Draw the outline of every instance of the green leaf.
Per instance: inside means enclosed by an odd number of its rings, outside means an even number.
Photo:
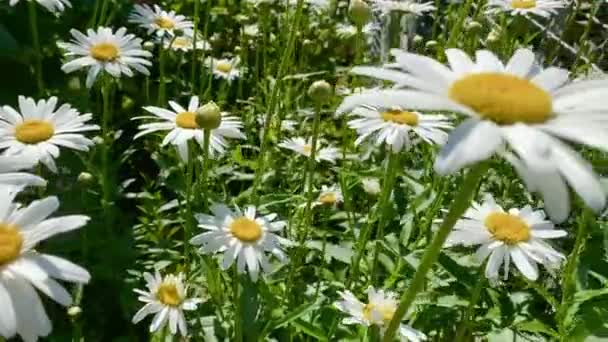
[[[311,324],[300,319],[296,320],[291,323],[293,325],[309,336],[315,337],[318,341],[328,341],[328,339],[323,329],[320,328]]]

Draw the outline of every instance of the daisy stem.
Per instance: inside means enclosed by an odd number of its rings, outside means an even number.
[[[396,331],[419,291],[423,288],[426,282],[426,275],[436,261],[447,238],[456,223],[468,208],[472,199],[477,192],[479,183],[488,167],[486,163],[479,163],[471,168],[466,175],[459,190],[450,206],[449,212],[445,218],[430,245],[428,245],[417,269],[407,291],[402,296],[398,307],[384,335],[383,342],[392,342]]]
[[[313,123],[313,128],[311,140],[311,149],[306,168],[305,175],[305,180],[307,196],[306,209],[305,208],[304,220],[305,224],[303,233],[299,239],[302,244],[305,241],[308,235],[310,225],[312,224],[312,214],[311,210],[314,194],[314,187],[313,182],[316,163],[316,158],[318,138],[320,122],[321,110],[320,106],[317,106]]]
[[[165,102],[166,91],[165,80],[165,67],[166,51],[163,46],[163,42],[162,40],[159,49],[160,49],[159,64],[159,78],[158,101],[158,106],[162,106]]]
[[[192,56],[190,82],[190,90],[191,94],[194,94],[196,90],[196,81],[195,76],[198,64],[197,56],[198,57],[196,45],[197,46],[198,41],[199,14],[200,8],[200,0],[195,0],[194,3],[193,26],[194,34],[193,32],[192,51]]]
[[[363,38],[362,25],[358,25],[356,26],[355,47],[355,65],[361,64],[363,62],[362,58],[363,54]]]
[[[113,186],[110,173],[110,160],[109,156],[112,144],[110,131],[111,109],[111,98],[112,84],[110,79],[106,78],[102,84],[102,89],[101,87],[103,105],[102,124],[102,137],[103,139],[101,155],[102,169],[102,196],[103,194],[102,204],[106,225],[106,229],[110,229],[112,225],[112,219],[111,214],[112,208],[111,204],[112,200],[112,192]]]
[[[42,96],[44,92],[43,78],[42,63],[42,56],[39,38],[39,34],[37,16],[37,3],[33,1],[28,1],[29,18],[31,29],[32,41],[35,53],[35,66],[34,71],[36,79],[37,88],[37,92],[38,96]]]
[[[469,327],[471,318],[473,317],[475,308],[481,296],[482,291],[484,286],[486,282],[486,277],[484,276],[485,264],[487,263],[483,263],[480,267],[478,273],[478,282],[477,280],[475,286],[473,289],[469,303],[467,308],[463,315],[462,321],[459,326],[456,333],[456,337],[454,339],[455,342],[467,341],[465,335]]]
[[[204,209],[206,208],[207,200],[207,181],[209,169],[209,150],[211,130],[209,129],[204,129],[203,146],[203,154],[202,171],[200,179],[202,198],[203,196]]]
[[[189,156],[188,161],[186,167],[186,193],[185,197],[187,214],[183,240],[184,248],[184,255],[185,265],[190,265],[189,245],[189,241],[191,236],[194,229],[194,226],[192,210],[192,198],[194,183],[194,166],[196,158],[195,157],[193,151],[194,150],[193,146],[189,146],[188,152]]]
[[[234,326],[235,332],[235,342],[242,342],[243,338],[242,319],[241,320],[243,310],[240,295],[240,276],[237,269],[236,264],[233,267],[234,272],[233,273],[233,294],[234,296],[233,301],[235,304]]]
[[[398,153],[394,153],[389,150],[389,154],[384,177],[384,183],[382,187],[382,191],[378,201],[378,205],[377,209],[379,214],[375,248],[372,266],[372,284],[377,277],[377,267],[379,254],[384,232],[384,227],[388,218],[390,209],[392,205],[390,198],[394,184],[399,164],[399,157]],[[358,252],[362,254],[364,248],[360,248]],[[367,241],[359,241],[364,246]]]

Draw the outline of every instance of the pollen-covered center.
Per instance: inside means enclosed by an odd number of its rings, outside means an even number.
[[[233,67],[232,63],[225,61],[217,61],[215,65],[215,69],[219,71],[224,73],[228,73],[232,71]]]
[[[381,116],[384,121],[403,125],[414,126],[418,125],[419,119],[418,115],[415,113],[406,111],[402,111],[397,109],[381,112]]]
[[[192,41],[190,38],[184,37],[178,37],[176,38],[175,38],[172,44],[173,47],[178,48],[185,48],[189,47],[192,43]]]
[[[199,128],[198,124],[197,124],[195,119],[196,117],[196,113],[187,111],[188,112],[182,112],[176,115],[176,125],[179,127],[189,129],[195,129]]]
[[[159,27],[163,29],[172,29],[175,27],[175,23],[172,19],[162,16],[158,16],[154,21],[155,24]]]
[[[262,236],[263,231],[261,226],[257,222],[244,216],[234,219],[229,228],[233,236],[240,240],[244,242],[255,242],[259,240]]]
[[[160,285],[157,291],[156,296],[159,301],[163,304],[169,306],[176,306],[180,305],[183,299],[180,295],[176,285],[177,284],[170,282],[164,283]]]
[[[333,205],[337,202],[338,198],[337,194],[333,192],[325,192],[327,193],[322,193],[319,197],[319,202],[324,205]]]
[[[536,0],[512,0],[511,3],[511,7],[514,9],[526,9],[535,8],[536,6]]]
[[[31,119],[29,120],[25,120],[21,123],[16,126],[14,134],[16,139],[20,142],[26,144],[36,144],[45,141],[49,140],[54,134],[54,126],[49,122],[41,120],[35,119]]]
[[[23,239],[19,230],[16,226],[10,224],[0,223],[0,267],[13,261],[17,259],[20,255],[23,242]]]
[[[364,306],[363,310],[363,314],[364,318],[373,323],[387,323],[391,321],[396,309],[395,305],[378,305],[369,303]]]
[[[454,82],[449,91],[449,96],[452,100],[469,107],[476,111],[484,119],[491,120],[498,124],[507,125],[519,122],[530,123],[543,123],[551,117],[552,111],[552,98],[548,93],[527,79],[505,74],[488,72],[489,73],[479,73],[466,76]]]
[[[90,53],[92,57],[99,61],[104,62],[111,62],[115,60],[119,57],[120,50],[116,44],[107,42],[102,42],[104,43],[100,43],[93,45],[90,49]]]
[[[499,240],[510,245],[528,241],[530,238],[530,229],[526,222],[517,216],[508,214],[503,212],[493,212],[487,216],[484,223],[486,227],[496,240]]]

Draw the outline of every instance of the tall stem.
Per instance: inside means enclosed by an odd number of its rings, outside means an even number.
[[[469,327],[471,318],[473,317],[474,311],[478,301],[481,296],[482,289],[486,283],[486,278],[484,274],[485,267],[485,263],[479,268],[478,275],[478,280],[472,292],[468,307],[463,316],[462,321],[457,330],[456,336],[454,340],[456,342],[466,341],[465,336],[466,332]]]
[[[42,96],[44,93],[43,75],[42,64],[42,54],[40,45],[39,36],[37,17],[37,3],[34,1],[28,1],[29,18],[31,29],[32,41],[35,52],[35,67],[34,71],[36,79],[37,88],[37,92],[38,96]]]
[[[479,183],[487,169],[486,164],[481,163],[472,167],[467,174],[459,191],[456,195],[451,205],[448,213],[430,245],[426,249],[418,268],[408,289],[401,298],[400,303],[385,333],[383,342],[392,342],[396,331],[405,315],[419,292],[423,287],[426,281],[426,276],[437,259],[446,240],[449,234],[456,223],[468,208],[470,203],[477,191]]]
[[[305,176],[305,181],[307,194],[307,198],[305,216],[304,220],[305,224],[304,231],[300,239],[301,242],[305,241],[308,235],[309,228],[312,223],[312,214],[311,209],[314,196],[314,187],[313,182],[316,163],[316,158],[321,112],[320,107],[318,107],[316,111],[313,123],[313,128],[311,140],[311,149],[307,164]]]
[[[196,81],[195,77],[197,68],[199,63],[197,59],[198,55],[196,46],[198,41],[198,33],[199,21],[200,1],[196,0],[194,2],[193,28],[194,30],[193,39],[192,60],[191,65],[190,86],[191,86],[190,90],[191,94],[194,94],[196,90]],[[202,48],[205,48],[204,44]]]
[[[186,222],[183,239],[184,255],[185,265],[189,265],[190,258],[190,254],[189,241],[192,235],[194,228],[193,214],[192,207],[192,197],[194,185],[194,167],[196,160],[195,156],[193,152],[194,146],[190,145],[188,149],[188,159],[186,167],[186,193],[185,197],[186,207]]]
[[[243,342],[243,336],[242,317],[243,309],[241,300],[240,281],[240,276],[237,270],[237,266],[235,264],[233,267],[234,270],[233,275],[233,300],[236,306],[235,311],[234,321],[235,337],[235,342]]]
[[[207,203],[207,198],[208,182],[207,184],[209,169],[209,161],[210,155],[209,150],[211,130],[205,129],[204,133],[203,150],[203,161],[201,178],[200,179],[204,206],[206,209]]]
[[[159,80],[158,101],[157,105],[161,106],[166,103],[165,96],[166,98],[165,71],[165,67],[166,51],[163,45],[164,38],[159,47],[160,51],[159,64]]]
[[[102,203],[106,225],[106,229],[110,230],[112,226],[112,205],[111,205],[113,194],[112,195],[113,187],[112,175],[110,173],[110,153],[113,139],[110,131],[111,113],[111,100],[112,82],[109,78],[105,78],[103,81],[101,90],[102,94],[103,107],[102,122],[102,135],[103,139],[101,160],[102,164],[102,190],[103,196]]]

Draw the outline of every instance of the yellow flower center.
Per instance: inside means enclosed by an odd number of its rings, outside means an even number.
[[[396,307],[392,305],[380,305],[380,306],[370,303],[369,303],[364,306],[363,310],[363,314],[364,318],[373,323],[379,323],[374,321],[375,317],[374,313],[380,313],[382,317],[382,322],[387,323],[391,321],[394,314],[396,310]]]
[[[16,226],[10,224],[0,223],[0,267],[13,261],[17,259],[21,252],[23,241],[21,234]]]
[[[512,0],[511,3],[512,8],[517,9],[524,9],[535,8],[536,6],[536,0]]]
[[[50,139],[54,134],[54,127],[51,123],[44,121],[36,119],[32,119],[28,120],[25,120],[20,124],[15,127],[15,138],[22,143],[29,144],[36,144]]]
[[[231,63],[224,61],[217,61],[215,65],[216,70],[217,70],[224,73],[229,73],[232,69],[233,67]]]
[[[195,119],[196,115],[196,113],[192,112],[183,112],[176,115],[176,125],[179,127],[189,129],[195,129],[199,128],[198,124],[197,124]]]
[[[382,113],[381,114],[382,119],[387,122],[392,122],[398,124],[412,126],[417,126],[419,122],[418,114],[412,112],[402,111],[398,109],[394,110],[390,110]]]
[[[113,43],[109,43],[105,42],[94,45],[90,48],[90,53],[92,57],[99,61],[104,62],[109,62],[113,61],[117,59],[119,55],[119,48]]]
[[[171,306],[177,306],[181,304],[182,300],[176,285],[173,283],[164,283],[159,286],[156,295],[157,299],[164,305]]]
[[[306,144],[302,147],[304,154],[309,155],[310,155],[312,151],[312,146],[310,144]]]
[[[229,228],[233,236],[240,240],[244,242],[254,242],[258,241],[261,237],[263,232],[259,224],[253,220],[243,216],[238,218],[234,219]]]
[[[520,242],[527,242],[530,238],[530,228],[522,219],[516,216],[501,212],[493,212],[487,216],[484,223],[489,232],[493,235],[495,239],[510,245],[516,244]]]
[[[552,115],[552,98],[547,92],[528,80],[519,77],[498,73],[488,72],[469,75],[455,81],[449,91],[449,97],[453,100],[475,110],[482,118],[493,121],[498,124],[509,125],[517,122],[532,123],[541,123],[547,121]]]
[[[160,16],[155,19],[154,22],[156,25],[163,29],[172,29],[176,26],[175,25],[174,21],[169,18]]]
[[[318,200],[324,205],[334,205],[338,199],[336,194],[333,192],[328,192],[320,195]]]
[[[192,41],[190,38],[184,37],[178,37],[174,39],[172,46],[176,48],[185,48],[189,47],[192,43]]]

